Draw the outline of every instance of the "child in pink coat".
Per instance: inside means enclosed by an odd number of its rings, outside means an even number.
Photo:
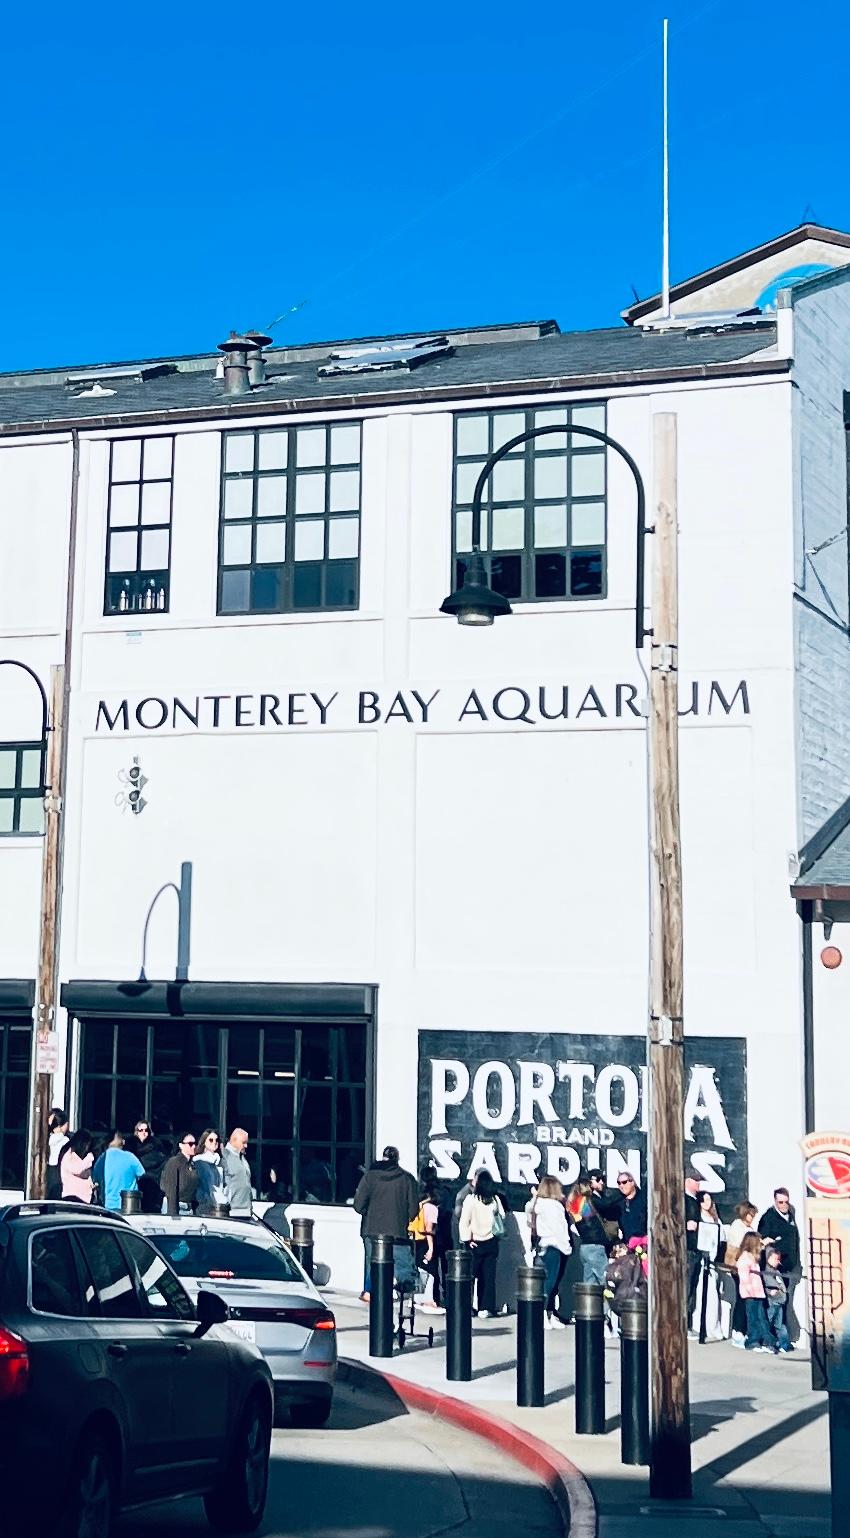
[[[759,1262],[762,1246],[761,1237],[755,1233],[747,1233],[742,1241],[736,1265],[738,1275],[740,1296],[745,1303],[747,1322],[745,1349],[775,1355],[776,1348],[770,1330],[766,1313],[765,1290]]]

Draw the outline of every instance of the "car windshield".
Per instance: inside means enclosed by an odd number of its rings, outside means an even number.
[[[243,1234],[223,1234],[215,1232],[197,1232],[169,1234],[149,1232],[147,1236],[181,1277],[198,1279],[247,1280],[284,1282],[299,1282],[303,1280],[289,1252],[269,1236],[249,1230]]]

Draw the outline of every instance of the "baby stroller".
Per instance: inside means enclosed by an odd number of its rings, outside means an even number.
[[[397,1309],[397,1319],[395,1334],[399,1348],[404,1349],[407,1339],[416,1336],[415,1322],[416,1316],[415,1296],[420,1286],[420,1275],[416,1260],[416,1239],[411,1235],[405,1245],[399,1244],[394,1245],[394,1292]],[[430,1348],[434,1342],[434,1328],[430,1326],[425,1337]]]

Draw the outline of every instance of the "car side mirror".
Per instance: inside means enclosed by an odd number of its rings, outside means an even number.
[[[226,1303],[218,1294],[204,1290],[198,1292],[196,1304],[196,1313],[198,1321],[198,1327],[195,1332],[195,1337],[199,1338],[210,1330],[212,1326],[226,1322],[229,1316],[229,1311]]]
[[[318,1288],[323,1288],[329,1285],[331,1278],[331,1269],[326,1263],[320,1262],[314,1265],[313,1272],[313,1279],[314,1285]]]

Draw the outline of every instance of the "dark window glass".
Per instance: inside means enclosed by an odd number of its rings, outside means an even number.
[[[259,1074],[253,1082],[249,1079],[229,1083],[227,1089],[226,1114],[225,1123],[228,1130],[238,1126],[244,1129],[253,1143],[258,1139],[260,1125],[258,1093]],[[249,1150],[249,1164],[252,1160],[253,1156]]]
[[[334,1057],[335,1035],[326,1028],[316,1027],[307,1027],[302,1030],[301,1053],[301,1079],[329,1081],[334,1077]]]
[[[336,1202],[345,1204],[353,1197],[361,1178],[363,1165],[362,1143],[352,1148],[338,1148],[336,1155]]]
[[[288,1250],[269,1234],[258,1229],[248,1229],[244,1234],[191,1233],[183,1235],[151,1234],[151,1241],[180,1276],[195,1279],[219,1278],[283,1282],[301,1281],[301,1277]]]
[[[69,1317],[82,1317],[85,1312],[70,1239],[67,1233],[50,1231],[35,1233],[31,1243],[31,1293],[32,1307],[37,1311]]]
[[[139,1079],[117,1079],[115,1086],[115,1100],[114,1123],[127,1137],[131,1134],[138,1118],[144,1115],[145,1093],[144,1078]]]
[[[332,1152],[329,1146],[313,1148],[302,1144],[300,1148],[300,1191],[302,1201],[329,1202],[333,1200],[333,1173]]]
[[[104,611],[105,615],[168,611],[169,603],[174,439],[170,436],[115,439],[110,446]]]
[[[366,1083],[366,1066],[367,1036],[365,1027],[351,1026],[337,1032],[337,1075],[340,1082]]]
[[[285,1073],[288,1077],[294,1077],[296,1054],[296,1035],[294,1027],[269,1025],[265,1027],[263,1035],[263,1060],[264,1074],[267,1077]]]
[[[36,742],[0,743],[0,836],[40,835],[44,832],[43,813],[43,799],[44,761],[42,745]]]
[[[79,1227],[75,1232],[87,1265],[94,1291],[90,1297],[87,1310],[89,1314],[116,1319],[138,1318],[142,1313],[141,1302],[126,1259],[113,1232],[104,1229]]]
[[[147,1045],[148,1027],[146,1023],[129,1021],[121,1023],[117,1031],[117,1072],[119,1076],[128,1075],[145,1077],[147,1069]]]
[[[545,552],[535,556],[535,593],[538,598],[563,598],[566,594],[566,558],[563,553],[553,552]]]
[[[331,1140],[333,1125],[333,1089],[331,1085],[323,1085],[312,1084],[302,1081],[301,1092],[301,1106],[298,1132],[301,1143]]]
[[[195,1317],[194,1308],[186,1292],[166,1265],[155,1247],[136,1234],[129,1233],[121,1235],[121,1244],[129,1253],[138,1273],[143,1293],[151,1311],[159,1316],[190,1320]]]
[[[306,424],[291,428],[237,429],[223,433],[219,549],[219,613],[272,612],[357,608],[359,575],[361,427],[358,421],[327,424]]]
[[[294,1158],[292,1145],[268,1142],[264,1137],[261,1156],[259,1190],[270,1199],[283,1201],[291,1199],[294,1191],[293,1168]]]
[[[115,1124],[115,1117],[113,1101],[114,1082],[110,1080],[94,1079],[86,1082],[83,1100],[83,1124],[97,1137],[108,1132]]]
[[[260,1068],[260,1029],[256,1026],[242,1024],[230,1029],[228,1040],[228,1074],[232,1079],[242,1074],[258,1076]]]
[[[603,553],[599,550],[580,553],[573,552],[571,556],[571,591],[573,597],[588,597],[601,595],[603,586]]]
[[[99,1074],[113,1075],[114,1025],[93,1021],[87,1023],[85,1027],[83,1047],[83,1071],[84,1075]]]
[[[353,1086],[337,1087],[336,1136],[342,1142],[363,1142],[365,1138],[365,1089]]]
[[[293,1138],[294,1101],[294,1084],[289,1084],[265,1082],[262,1087],[262,1132],[263,1140],[272,1139],[284,1141]]]
[[[464,569],[466,554],[472,550],[472,502],[475,483],[490,456],[524,433],[538,429],[538,437],[515,445],[493,468],[484,485],[481,510],[480,549],[492,588],[510,600],[523,602],[604,596],[607,505],[607,452],[604,444],[589,433],[606,431],[605,402],[584,402],[535,408],[456,414],[453,495],[453,566],[457,584]]]

